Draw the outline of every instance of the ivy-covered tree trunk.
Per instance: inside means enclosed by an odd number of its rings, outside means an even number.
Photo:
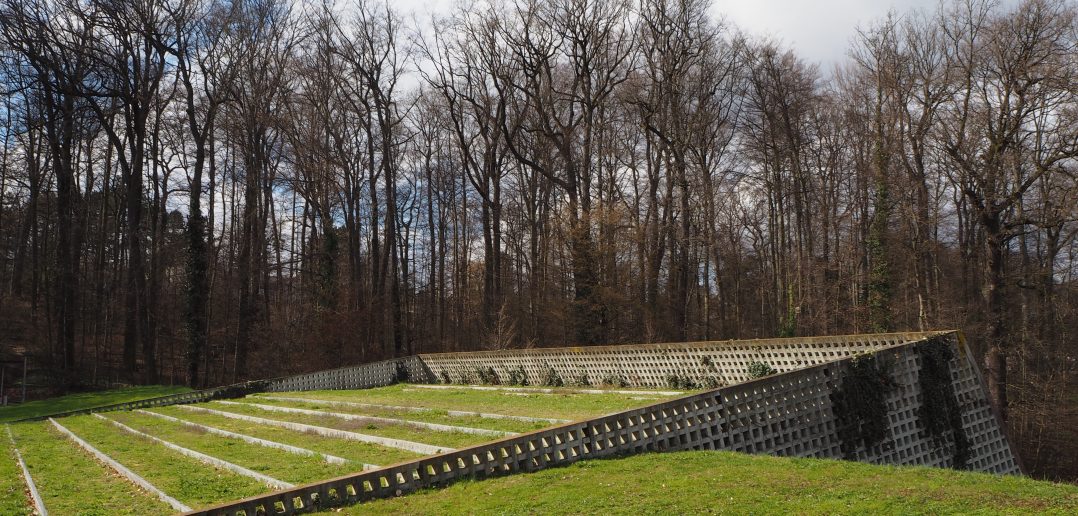
[[[869,276],[867,290],[867,300],[872,331],[879,332],[891,331],[893,327],[891,312],[891,270],[886,242],[888,227],[890,222],[889,189],[886,180],[880,178],[877,182],[874,201],[875,209],[866,245],[869,256]]]
[[[985,231],[986,258],[984,262],[984,284],[982,290],[987,321],[986,334],[988,341],[988,347],[985,357],[985,369],[990,396],[1002,419],[1006,421],[1008,415],[1007,374],[1007,335],[1004,310],[1004,294],[1005,284],[1004,255],[1006,243],[998,215],[982,215],[982,221]]]

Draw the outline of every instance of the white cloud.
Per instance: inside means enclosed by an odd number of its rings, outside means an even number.
[[[914,9],[933,11],[938,4],[938,0],[899,0],[890,2],[865,0],[716,0],[712,12],[717,16],[722,16],[749,34],[772,37],[795,50],[797,54],[807,61],[820,64],[822,69],[828,69],[844,60],[848,49],[858,27],[863,27],[886,15],[889,10],[902,14]]]
[[[940,0],[713,0],[712,12],[714,16],[723,18],[749,34],[772,37],[792,48],[806,61],[820,64],[824,71],[845,60],[851,40],[855,37],[857,29],[885,16],[890,9],[901,15],[917,9],[931,13],[940,4]],[[432,12],[447,13],[457,5],[457,0],[394,0],[393,5],[403,13],[414,13],[422,21]],[[1019,0],[1000,0],[1000,4],[1013,5]]]

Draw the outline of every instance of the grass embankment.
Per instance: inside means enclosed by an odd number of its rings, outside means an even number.
[[[375,407],[355,407],[335,405],[330,402],[317,402],[281,401],[263,398],[245,398],[237,401],[267,405],[297,408],[349,414],[361,416],[370,416],[465,427],[490,430],[523,433],[541,429],[553,425],[546,422],[534,422],[506,419],[486,418],[478,416],[450,416],[446,410],[434,409],[430,411],[411,411],[397,410]]]
[[[25,486],[22,479],[20,470],[9,439],[2,425],[0,425],[0,469],[0,514],[9,515],[19,515],[31,513],[29,499],[25,493]]]
[[[319,436],[276,427],[266,427],[221,416],[192,412],[173,407],[160,407],[152,410],[188,421],[264,439],[300,447],[362,463],[381,465],[392,464],[423,456],[422,454],[366,443]]]
[[[196,507],[249,496],[269,491],[268,487],[256,480],[218,469],[182,455],[148,439],[135,436],[93,416],[80,416],[57,420],[63,425],[86,441],[144,478],[159,489],[189,506]]]
[[[644,391],[640,394],[587,394],[560,392],[551,394],[510,392],[463,389],[426,389],[403,384],[371,389],[338,391],[314,391],[271,394],[278,396],[286,396],[390,405],[420,407],[511,415],[579,420],[652,404],[674,397],[660,395]],[[253,395],[254,400],[260,395]]]
[[[319,416],[271,411],[244,404],[224,404],[211,402],[198,405],[211,409],[282,421],[286,421],[341,430],[374,436],[378,436],[455,449],[490,441],[496,438],[491,436],[432,430],[405,424],[391,424],[382,422],[349,420],[331,416]]]
[[[248,443],[241,440],[210,434],[198,429],[146,415],[128,412],[109,413],[108,417],[135,429],[177,445],[221,459],[286,482],[298,484],[335,477],[362,470],[362,464],[344,465],[326,463],[321,457],[298,455],[285,451]]]
[[[172,509],[155,497],[142,491],[113,472],[56,430],[48,422],[12,424],[11,428],[19,449],[30,471],[47,510],[52,514],[89,516],[94,515],[130,515],[137,516],[174,513]],[[10,514],[4,507],[0,505],[0,514]],[[15,480],[21,482],[21,478],[16,475]]]
[[[190,391],[189,388],[177,386],[140,386],[112,390],[72,394],[64,396],[29,402],[23,404],[0,408],[0,423],[76,410],[92,408]]]
[[[585,461],[567,467],[482,481],[463,481],[441,490],[429,490],[395,499],[377,501],[347,508],[345,514],[670,514],[720,513],[725,514],[956,514],[1078,514],[1078,486],[991,475],[930,468],[878,466],[842,461],[811,459],[791,459],[724,452],[681,452],[677,453],[638,455],[621,459]]]

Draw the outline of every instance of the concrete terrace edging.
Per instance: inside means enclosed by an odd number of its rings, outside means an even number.
[[[937,331],[877,334],[648,344],[638,344],[422,354],[358,365],[236,384],[189,392],[20,419],[14,422],[37,421],[76,415],[187,404],[242,397],[255,393],[324,390],[363,389],[384,386],[403,381],[434,384],[447,378],[456,383],[462,383],[478,369],[492,368],[506,377],[511,369],[522,368],[534,382],[550,369],[569,382],[582,374],[587,375],[591,382],[600,382],[605,378],[616,379],[627,387],[663,388],[671,374],[692,380],[703,387],[713,380],[720,385],[729,385],[749,380],[748,367],[753,361],[766,361],[781,373],[944,333]]]
[[[32,422],[79,415],[85,415],[104,412],[141,409],[180,404],[197,403],[220,399],[237,398],[264,390],[264,381],[253,381],[242,383],[157,397],[62,412],[24,418],[12,422]]]
[[[141,409],[137,409],[135,412],[180,424],[186,426],[204,431],[211,434],[241,440],[248,443],[289,452],[298,455],[320,457],[326,462],[332,464],[346,464],[352,462],[343,458],[299,447],[221,429],[211,426],[185,420],[171,416]],[[363,464],[364,469],[372,469],[378,466]]]
[[[10,429],[10,426],[5,424],[5,428],[8,438],[11,443],[13,452],[22,472],[23,479],[31,498],[38,516],[48,516],[48,512],[29,470],[21,454],[18,449],[13,435]]]
[[[964,466],[972,470],[1012,475],[1021,472],[1007,436],[991,406],[977,367],[958,332],[936,332],[893,337],[868,336],[861,342],[843,340],[833,349],[826,348],[826,338],[805,340],[800,350],[819,362],[773,375],[591,419],[565,424],[462,449],[215,506],[190,513],[211,515],[296,514],[405,494],[419,489],[441,486],[463,478],[496,476],[566,465],[581,460],[654,451],[713,449],[796,457],[842,458],[870,463],[945,467]],[[875,422],[887,425],[882,439],[869,443],[850,438],[838,430],[843,412],[840,395],[845,387],[857,388],[862,354],[885,366],[884,414]],[[951,383],[946,387],[959,401],[959,417],[946,416],[962,425],[956,430],[973,445],[960,456],[958,435],[930,435],[921,419],[925,407],[921,393],[925,358],[944,348],[949,358],[945,363]],[[752,355],[728,356],[733,377]],[[793,349],[780,350],[781,358],[790,360]],[[662,363],[647,374],[652,375],[662,371]],[[746,350],[746,344],[737,344],[735,349]],[[794,344],[786,340],[777,346]]]
[[[216,467],[257,480],[274,489],[286,489],[294,487],[292,483],[285,482],[225,460],[214,457],[207,454],[186,448],[149,434],[135,429],[120,422],[98,414],[93,415],[131,434],[148,439],[183,455],[197,460],[211,466]]]
[[[323,436],[352,440],[415,452],[422,454],[435,454],[450,451],[456,451],[452,448],[437,446],[409,441],[365,434],[338,429],[248,415],[231,412],[192,406],[180,406],[185,410],[210,414],[271,426],[275,426],[299,432],[310,432]]]
[[[545,388],[502,386],[474,385],[432,385],[416,384],[417,388],[440,390],[464,390],[497,391],[530,394],[616,394],[650,396],[656,397],[677,396],[687,394],[683,391],[637,390],[597,389],[562,388]]]
[[[54,419],[51,418],[47,420],[59,431],[68,437],[80,447],[88,452],[100,461],[114,470],[121,476],[152,494],[178,511],[191,511],[192,509],[181,502],[165,493],[145,479],[91,445],[63,426]]]
[[[410,420],[346,413],[333,412],[275,405],[267,405],[256,403],[244,403],[219,401],[219,403],[232,405],[247,406],[252,406],[266,411],[309,415],[319,417],[332,417],[351,421],[370,422],[397,425],[403,425],[444,432],[456,432],[477,435],[484,435],[497,437],[518,435],[514,432],[448,425]]]
[[[255,396],[250,399],[264,399],[280,401],[327,405],[347,408],[370,409],[377,409],[406,412],[435,412],[441,409],[425,407],[403,406],[353,402],[321,399],[317,398],[309,398],[278,396]],[[515,420],[529,422],[545,422],[554,424],[567,423],[572,421],[565,419],[496,414],[467,411],[445,410],[448,416],[467,417],[477,417],[488,419]]]

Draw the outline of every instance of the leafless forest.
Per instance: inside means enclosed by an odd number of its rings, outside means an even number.
[[[34,386],[61,390],[120,383],[220,384],[425,352],[537,346],[698,340],[953,328],[965,330],[1031,471],[1047,477],[1078,477],[1078,20],[1078,2],[1035,0],[999,5],[979,0],[948,1],[934,12],[900,12],[864,25],[840,67],[825,70],[778,42],[745,35],[713,14],[707,0],[511,0],[462,4],[446,17],[406,16],[375,0],[328,3],[276,0],[0,0],[0,136],[0,357],[10,380],[28,356]]]

